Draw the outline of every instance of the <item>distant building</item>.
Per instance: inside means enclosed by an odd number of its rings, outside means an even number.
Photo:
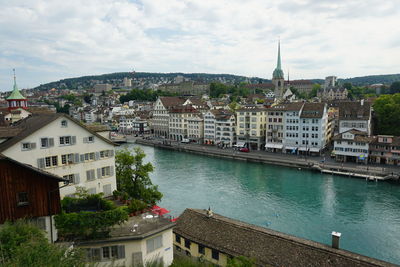
[[[337,77],[335,76],[329,76],[325,78],[325,80],[324,84],[323,89],[325,89],[325,90],[330,88],[338,86],[337,85]]]
[[[125,77],[124,76],[123,83],[124,87],[131,87],[132,85],[132,79]]]
[[[100,94],[104,92],[111,91],[112,89],[112,85],[110,84],[96,84],[94,87],[94,93],[99,94]]]
[[[336,161],[342,162],[346,162],[367,163],[369,155],[369,144],[373,138],[368,137],[367,133],[353,129],[339,134],[333,138],[334,142],[334,148],[332,152],[334,156]]]
[[[359,102],[341,102],[339,105],[339,133],[343,133],[349,130],[354,129],[359,131],[366,132],[368,136],[372,133],[371,129],[372,111],[371,107],[371,103],[362,100]]]
[[[272,82],[274,85],[274,89],[275,97],[280,98],[282,97],[284,93],[285,85],[284,75],[283,71],[281,67],[280,45],[280,42],[279,41],[278,48],[278,54],[277,65],[273,72],[272,78]]]
[[[370,162],[375,163],[381,164],[400,165],[400,136],[379,135],[374,137],[370,143],[369,149],[370,153]]]
[[[318,97],[323,100],[327,101],[338,100],[344,100],[348,99],[348,91],[346,88],[337,85],[337,77],[335,76],[329,76],[325,78],[325,82],[323,88],[320,89],[317,93],[317,97]]]
[[[159,86],[158,89],[159,90],[171,93],[173,93],[181,95],[196,95],[200,96],[204,94],[209,94],[210,92],[210,84],[205,83],[201,83],[190,81],[184,81],[180,83],[168,84],[164,84]]]
[[[251,149],[260,150],[265,146],[266,124],[266,117],[267,109],[254,106],[248,106],[236,110],[236,114],[237,120],[236,128],[237,144],[245,144],[251,148]]]
[[[160,97],[155,101],[154,107],[152,125],[155,136],[162,136],[168,138],[169,136],[169,126],[170,122],[169,115],[170,109],[176,106],[181,105],[185,102],[185,99],[177,97]]]

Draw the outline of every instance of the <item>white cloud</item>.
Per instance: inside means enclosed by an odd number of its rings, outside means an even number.
[[[138,71],[161,72],[194,72],[227,73],[270,78],[276,63],[277,39],[281,38],[284,70],[290,69],[291,78],[322,78],[328,75],[343,77],[359,76],[371,74],[398,73],[400,63],[393,59],[400,58],[400,30],[397,26],[400,9],[394,0],[381,1],[377,0],[291,0],[273,1],[251,0],[247,1],[231,0],[154,0],[138,1],[120,0],[116,1],[98,0],[22,0],[0,1],[0,86],[0,90],[10,90],[12,86],[12,68],[17,68],[19,87],[33,86],[62,78],[119,71],[128,71],[134,68]]]

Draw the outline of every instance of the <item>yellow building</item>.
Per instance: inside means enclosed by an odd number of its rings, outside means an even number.
[[[237,119],[236,130],[237,140],[237,144],[241,144],[245,143],[247,145],[252,149],[260,150],[265,145],[266,125],[267,120],[266,119],[267,109],[254,106],[249,106],[237,110],[236,113]]]

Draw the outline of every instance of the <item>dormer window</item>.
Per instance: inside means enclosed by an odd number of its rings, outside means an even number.
[[[67,120],[62,120],[61,123],[61,127],[63,127],[63,128],[68,126],[68,124]]]

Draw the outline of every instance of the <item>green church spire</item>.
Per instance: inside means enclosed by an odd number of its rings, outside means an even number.
[[[277,65],[274,71],[273,72],[273,78],[276,79],[284,79],[284,75],[283,71],[281,67],[281,63],[280,48],[280,42],[279,40],[278,47],[278,52]]]
[[[13,90],[9,97],[7,97],[7,100],[18,100],[27,99],[19,92],[16,81],[15,69],[13,69],[14,75],[14,83]]]

